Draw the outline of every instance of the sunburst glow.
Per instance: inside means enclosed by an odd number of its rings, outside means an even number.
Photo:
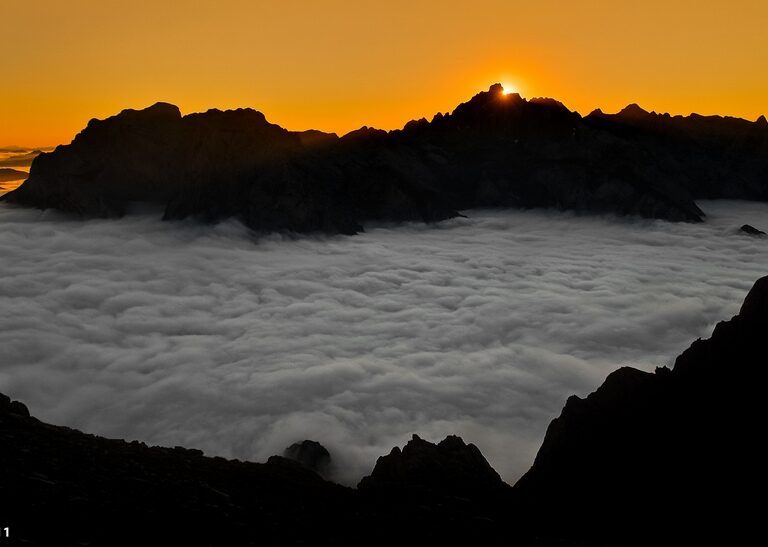
[[[518,91],[515,86],[509,83],[502,83],[502,91],[504,95],[508,95],[513,93],[517,93]]]

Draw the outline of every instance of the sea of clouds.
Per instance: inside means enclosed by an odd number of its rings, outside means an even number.
[[[512,483],[530,466],[550,420],[558,415],[569,394],[588,395],[614,368],[628,364],[647,370],[669,363],[696,338],[708,335],[716,322],[733,316],[754,280],[768,272],[768,241],[736,233],[744,222],[768,229],[768,204],[737,202],[701,202],[709,220],[701,225],[539,211],[469,211],[468,217],[430,225],[369,226],[365,235],[292,239],[276,235],[257,237],[233,220],[213,227],[184,222],[166,224],[144,214],[117,220],[74,221],[52,212],[23,210],[0,204],[0,391],[25,402],[39,419],[103,435],[204,449],[207,454],[261,461],[297,440],[312,438],[328,447],[337,463],[338,479],[351,484],[370,471],[377,458],[415,433],[434,441],[455,433],[476,444],[507,481]]]

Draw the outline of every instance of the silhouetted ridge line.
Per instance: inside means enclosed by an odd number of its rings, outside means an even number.
[[[251,109],[217,110],[182,116],[177,107],[162,102],[143,110],[126,110],[106,120],[92,120],[73,142],[35,159],[27,182],[1,199],[24,206],[59,209],[85,216],[113,217],[127,213],[133,201],[153,202],[165,208],[164,219],[200,218],[209,222],[235,216],[253,229],[303,232],[356,233],[365,221],[436,221],[456,216],[457,211],[477,207],[551,207],[585,212],[625,214],[679,221],[701,221],[704,215],[692,200],[703,198],[768,200],[768,125],[762,117],[755,122],[715,116],[652,114],[633,104],[613,116],[596,111],[584,118],[553,99],[523,99],[517,94],[504,95],[498,83],[447,114],[409,122],[403,129],[389,132],[364,127],[341,137],[317,131],[291,132],[268,122],[262,113]]]

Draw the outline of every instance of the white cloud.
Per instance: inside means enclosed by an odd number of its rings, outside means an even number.
[[[470,217],[433,225],[372,226],[365,235],[293,239],[272,235],[257,239],[235,221],[213,227],[160,222],[141,215],[114,221],[71,221],[57,214],[0,207],[0,390],[22,401],[42,420],[108,436],[201,448],[208,454],[260,461],[302,438],[318,439],[332,451],[342,480],[354,482],[371,469],[376,457],[405,442],[413,432],[435,440],[453,432],[478,445],[495,468],[511,483],[530,465],[547,426],[571,393],[586,395],[619,365],[631,364],[648,370],[669,362],[697,337],[708,335],[716,321],[733,316],[752,282],[768,270],[768,242],[735,233],[743,222],[767,228],[768,204],[703,202],[710,221],[699,225],[589,217],[542,211],[470,211]]]

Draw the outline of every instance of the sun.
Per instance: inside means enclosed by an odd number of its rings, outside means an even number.
[[[514,85],[513,85],[509,83],[502,83],[502,94],[507,95],[518,92],[517,91],[517,90]]]

